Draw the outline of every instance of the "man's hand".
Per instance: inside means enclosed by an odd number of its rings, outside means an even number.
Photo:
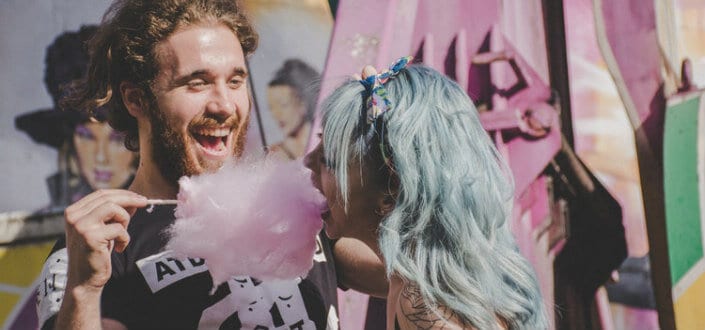
[[[370,65],[365,65],[367,66],[364,66],[361,72],[361,75],[355,74],[353,74],[353,78],[356,80],[361,80],[373,75],[375,75],[379,72],[374,67]]]
[[[129,241],[127,227],[131,217],[138,207],[147,206],[147,200],[144,196],[125,190],[99,190],[88,195],[65,209],[66,238],[68,265],[66,289],[55,325],[55,329],[98,329],[102,327],[113,329],[126,329],[119,322],[110,321],[101,325],[100,302],[103,288],[112,275],[111,254],[113,248],[120,252],[124,251]]]
[[[119,252],[123,252],[129,242],[127,227],[130,219],[138,207],[143,207],[147,205],[147,198],[126,190],[99,190],[88,195],[66,208],[65,213],[67,246],[69,263],[67,288],[82,287],[87,290],[96,289],[100,291],[111,276],[111,254],[113,247]]]

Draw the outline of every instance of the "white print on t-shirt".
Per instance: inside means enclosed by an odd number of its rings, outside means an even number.
[[[205,329],[315,329],[315,324],[309,318],[298,284],[302,279],[262,282],[246,277],[232,277],[227,283],[231,293],[203,312],[198,328]]]
[[[339,321],[335,307],[331,305],[328,312],[327,326],[326,330],[338,330],[339,328]]]
[[[327,261],[322,245],[319,235],[316,235],[316,249],[314,255],[314,262],[327,262]]]
[[[164,288],[180,280],[208,270],[204,259],[196,258],[174,258],[171,251],[165,251],[139,260],[136,263],[152,292],[155,293]]]
[[[60,309],[66,285],[66,280],[68,265],[67,249],[63,248],[56,251],[49,256],[45,262],[40,277],[40,281],[37,287],[37,313],[40,327],[52,316],[56,314]]]

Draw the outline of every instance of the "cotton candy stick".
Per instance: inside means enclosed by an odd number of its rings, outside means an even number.
[[[176,204],[179,202],[175,199],[148,199],[147,202],[148,205],[165,205]]]
[[[178,200],[166,199],[148,199],[147,202],[148,202],[146,210],[149,213],[151,213],[156,205],[174,205],[178,204]]]

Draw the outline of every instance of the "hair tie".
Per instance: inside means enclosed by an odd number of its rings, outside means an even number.
[[[384,130],[384,123],[377,123],[383,114],[391,109],[392,102],[389,100],[387,92],[384,85],[389,79],[395,76],[413,60],[413,56],[405,56],[396,61],[386,70],[378,74],[370,76],[360,81],[369,94],[366,101],[366,118],[368,126],[366,136],[368,143],[375,134],[379,134],[379,144],[381,155],[385,163],[392,172],[393,170],[392,161],[385,147]]]
[[[367,115],[367,124],[373,124],[378,117],[390,110],[392,104],[388,97],[384,84],[392,77],[395,76],[410,63],[413,58],[412,56],[405,56],[392,63],[389,69],[375,75],[370,76],[360,81],[369,93],[369,95],[366,101]]]

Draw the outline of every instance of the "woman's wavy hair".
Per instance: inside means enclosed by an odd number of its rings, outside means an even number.
[[[433,310],[445,305],[479,330],[496,328],[498,318],[511,329],[541,329],[547,327],[547,319],[534,271],[526,259],[519,252],[509,227],[514,189],[510,171],[480,123],[477,111],[464,90],[453,81],[428,67],[411,65],[384,84],[393,107],[378,120],[375,134],[368,134],[370,126],[365,119],[365,97],[369,94],[360,82],[352,81],[341,85],[323,104],[323,140],[325,157],[334,171],[347,209],[348,197],[348,166],[335,166],[359,160],[361,171],[385,172],[390,191],[396,192],[395,206],[380,224],[378,239],[388,275],[397,274],[418,286],[426,304]],[[385,164],[384,156],[392,163]]]
[[[125,146],[135,152],[139,145],[136,119],[129,114],[123,103],[119,87],[121,82],[126,81],[134,83],[141,87],[149,97],[153,97],[150,87],[159,70],[158,55],[156,49],[157,44],[165,40],[178,29],[195,24],[224,24],[237,35],[246,56],[252,53],[257,48],[258,37],[251,24],[239,9],[235,0],[117,0],[108,9],[96,34],[89,43],[90,62],[86,78],[73,86],[69,96],[62,103],[62,107],[78,109],[89,112],[105,104],[110,109],[109,122],[113,128],[126,133]]]

